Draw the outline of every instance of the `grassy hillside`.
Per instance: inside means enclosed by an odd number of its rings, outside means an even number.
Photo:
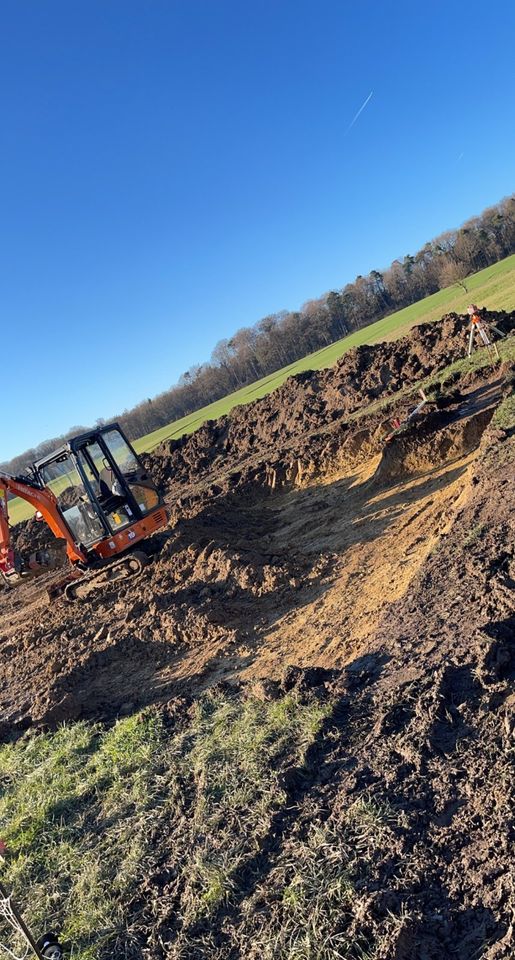
[[[467,279],[468,294],[456,285],[446,288],[399,311],[289,365],[276,372],[193,413],[137,440],[135,446],[138,452],[147,452],[163,440],[192,432],[208,419],[215,419],[229,412],[235,406],[247,403],[264,396],[283,383],[288,377],[309,369],[318,369],[330,366],[352,347],[396,338],[403,335],[415,324],[439,319],[445,313],[453,311],[464,312],[471,300],[492,309],[515,310],[515,254],[474,275]]]
[[[348,350],[358,345],[396,338],[403,335],[415,324],[439,319],[445,312],[464,312],[471,300],[492,309],[515,310],[515,254],[466,279],[468,293],[456,285],[446,288],[399,311],[289,365],[284,368],[137,440],[134,445],[138,452],[148,452],[164,440],[178,437],[195,431],[207,420],[217,418],[228,413],[236,406],[247,403],[264,396],[282,384],[288,377],[309,369],[318,369],[330,366]],[[10,513],[13,524],[32,516],[33,509],[22,501],[15,500],[10,503]]]

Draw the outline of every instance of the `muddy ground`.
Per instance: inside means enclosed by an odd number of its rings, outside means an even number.
[[[155,558],[137,581],[104,589],[77,605],[48,604],[41,585],[29,582],[2,600],[0,627],[0,724],[4,737],[78,718],[112,719],[146,705],[159,705],[180,723],[170,704],[191,702],[200,691],[221,682],[239,696],[273,697],[290,685],[331,704],[329,717],[303,768],[281,770],[288,797],[287,810],[249,861],[234,897],[196,930],[181,929],[181,892],[173,882],[173,846],[178,840],[164,828],[156,844],[156,874],[148,878],[135,923],[136,957],[258,957],[259,930],[268,915],[280,924],[282,864],[287,846],[307,835],[314,821],[338,827],[343,810],[361,797],[394,812],[389,844],[360,882],[359,907],[341,919],[342,929],[358,945],[367,930],[381,946],[383,960],[434,960],[442,958],[506,960],[515,956],[513,880],[511,870],[514,709],[515,445],[512,421],[497,415],[513,392],[513,370],[505,364],[451,377],[444,368],[464,354],[468,319],[451,314],[439,323],[423,325],[398,342],[353,349],[331,369],[293,377],[274,393],[152,453],[147,462],[172,504],[172,525],[149,544]],[[392,436],[392,415],[404,418],[420,398],[404,392],[438,370],[443,372],[423,413]],[[494,320],[510,336],[515,328],[515,314],[498,314]],[[37,525],[28,523],[16,533],[19,548],[30,542]]]

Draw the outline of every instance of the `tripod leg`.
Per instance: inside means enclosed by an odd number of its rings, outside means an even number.
[[[494,331],[500,338],[505,338],[506,334],[494,325],[490,325],[490,329]]]
[[[37,959],[38,960],[43,960],[42,954],[35,939],[25,921],[19,909],[12,899],[7,893],[4,886],[0,882],[0,894],[3,900],[7,900],[17,925],[18,929],[21,933]]]
[[[471,327],[469,338],[468,351],[468,355],[470,358],[472,351],[474,339],[474,327]]]

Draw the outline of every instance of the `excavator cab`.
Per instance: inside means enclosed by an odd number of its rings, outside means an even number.
[[[73,562],[80,562],[86,559],[88,566],[97,559],[108,559],[127,549],[167,523],[168,513],[156,487],[118,424],[112,423],[70,439],[64,446],[34,464],[34,474],[41,487],[52,492],[56,499],[59,512],[70,534],[68,540],[68,557]]]
[[[112,423],[72,438],[57,450],[34,463],[29,474],[16,477],[0,473],[0,581],[10,587],[21,580],[60,567],[66,554],[72,567],[49,591],[51,598],[62,593],[70,600],[86,595],[99,579],[116,580],[138,575],[148,559],[144,552],[132,549],[140,542],[168,523],[169,512],[154,483],[118,424]],[[27,559],[18,557],[10,542],[8,497],[19,497],[29,503],[46,523],[56,538],[53,546],[38,550]]]

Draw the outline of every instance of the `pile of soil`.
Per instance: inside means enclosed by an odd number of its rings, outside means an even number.
[[[27,520],[15,525],[11,530],[11,542],[14,549],[21,557],[27,558],[36,551],[45,549],[55,541],[55,537],[45,522],[37,519],[35,515]],[[64,510],[74,506],[81,501],[83,493],[79,487],[69,486],[59,495],[59,506]]]
[[[28,557],[32,553],[38,550],[43,549],[53,541],[53,535],[46,523],[38,520],[33,516],[29,520],[21,522],[11,529],[11,542],[14,549],[21,557]]]
[[[346,430],[349,415],[378,399],[393,395],[402,388],[414,384],[465,355],[470,320],[469,316],[450,313],[437,322],[423,324],[412,329],[408,335],[398,340],[353,348],[330,368],[305,372],[289,378],[282,386],[264,398],[234,409],[230,415],[206,423],[193,434],[162,443],[146,460],[147,467],[166,490],[179,495],[181,488],[197,483],[203,477],[246,469],[250,462],[273,460],[272,451],[306,453],[305,445],[312,442],[313,433],[334,424],[341,430]],[[485,312],[485,316],[507,334],[515,330],[515,312]]]
[[[21,623],[15,618],[4,624],[4,641],[0,647],[3,674],[0,701],[3,721],[19,729],[35,724],[47,726],[68,718],[110,716],[166,697],[166,691],[184,687],[178,663],[188,654],[187,686],[208,684],[219,660],[245,661],[245,647],[262,618],[275,617],[297,603],[299,589],[320,580],[328,563],[322,556],[316,562],[293,551],[268,546],[274,521],[228,497],[214,514],[208,508],[178,522],[172,531],[155,537],[151,547],[160,553],[135,582],[106,587],[73,607],[62,601],[47,607],[42,599],[32,612],[28,607]],[[20,604],[34,587],[24,586],[13,595],[13,602]],[[166,675],[170,664],[175,668],[173,677]]]

